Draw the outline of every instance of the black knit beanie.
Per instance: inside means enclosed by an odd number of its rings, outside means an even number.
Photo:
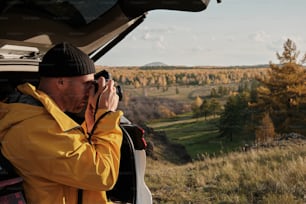
[[[95,67],[93,61],[89,58],[87,54],[86,54],[76,47],[66,42],[64,42],[56,45],[47,52],[44,56],[42,60],[39,64],[39,72],[40,76],[45,77],[69,77],[85,75],[95,73]]]

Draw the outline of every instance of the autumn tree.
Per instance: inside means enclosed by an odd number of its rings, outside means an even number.
[[[267,143],[272,142],[275,136],[275,131],[273,123],[268,113],[265,113],[263,118],[262,119],[260,123],[257,127],[255,131],[256,139],[256,143],[259,144]]]
[[[285,64],[287,63],[298,64],[298,58],[300,53],[299,49],[298,51],[296,45],[291,39],[287,39],[283,46],[284,50],[283,50],[282,54],[276,53],[278,60],[279,58],[280,63]],[[306,53],[301,60],[299,64],[304,64],[306,60]]]
[[[163,118],[167,118],[174,117],[176,114],[172,111],[166,106],[161,104],[159,104],[157,110],[161,116]]]
[[[306,117],[306,73],[301,63],[305,63],[306,55],[298,62],[299,51],[297,49],[295,43],[289,39],[284,44],[284,50],[282,54],[276,53],[281,64],[274,64],[270,63],[270,69],[267,74],[267,77],[262,77],[258,78],[261,84],[257,89],[257,95],[258,99],[257,106],[258,111],[262,113],[262,116],[267,113],[270,115],[275,127],[276,132],[283,133],[294,132],[305,133]]]
[[[200,106],[202,105],[203,101],[201,98],[202,97],[197,96],[193,102],[191,106],[193,112],[195,117],[199,117],[200,115]]]

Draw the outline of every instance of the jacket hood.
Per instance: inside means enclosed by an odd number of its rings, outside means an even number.
[[[35,117],[41,114],[45,111],[42,107],[30,105],[29,104],[17,103],[8,104],[6,103],[0,103],[0,140],[1,142],[3,137],[10,128],[19,123],[30,118]]]
[[[42,92],[35,89],[35,87],[28,83],[18,86],[18,90],[22,92],[24,95],[13,94],[9,98],[9,103],[4,103],[0,102],[0,140],[1,142],[3,137],[10,128],[19,123],[37,116],[44,114],[50,114],[57,122],[60,127],[63,131],[68,131],[72,129],[80,127],[80,125],[75,122],[58,108],[58,107],[52,99]],[[40,125],[38,124],[32,124],[35,125]]]

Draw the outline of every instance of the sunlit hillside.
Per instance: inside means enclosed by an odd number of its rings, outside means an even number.
[[[145,179],[147,184],[152,192],[153,198],[155,204],[165,203],[178,204],[184,203],[203,204],[213,204],[217,203],[236,204],[248,204],[252,203],[273,204],[304,204],[306,201],[306,152],[305,143],[298,142],[299,144],[282,145],[273,148],[257,149],[245,152],[235,152],[216,157],[210,157],[203,155],[202,160],[182,165],[175,165],[163,160],[156,160],[148,159]]]

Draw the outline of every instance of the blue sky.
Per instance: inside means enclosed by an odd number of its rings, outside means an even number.
[[[211,0],[207,9],[201,12],[189,12],[167,11],[158,10],[149,12],[144,22],[131,33],[121,42],[98,61],[98,64],[109,66],[141,66],[153,62],[162,62],[168,65],[183,65],[187,66],[208,65],[218,66],[247,65],[268,64],[269,62],[278,63],[275,52],[282,52],[284,42],[289,38],[295,42],[302,55],[306,50],[306,0],[222,0],[222,4],[217,4],[216,0]]]

